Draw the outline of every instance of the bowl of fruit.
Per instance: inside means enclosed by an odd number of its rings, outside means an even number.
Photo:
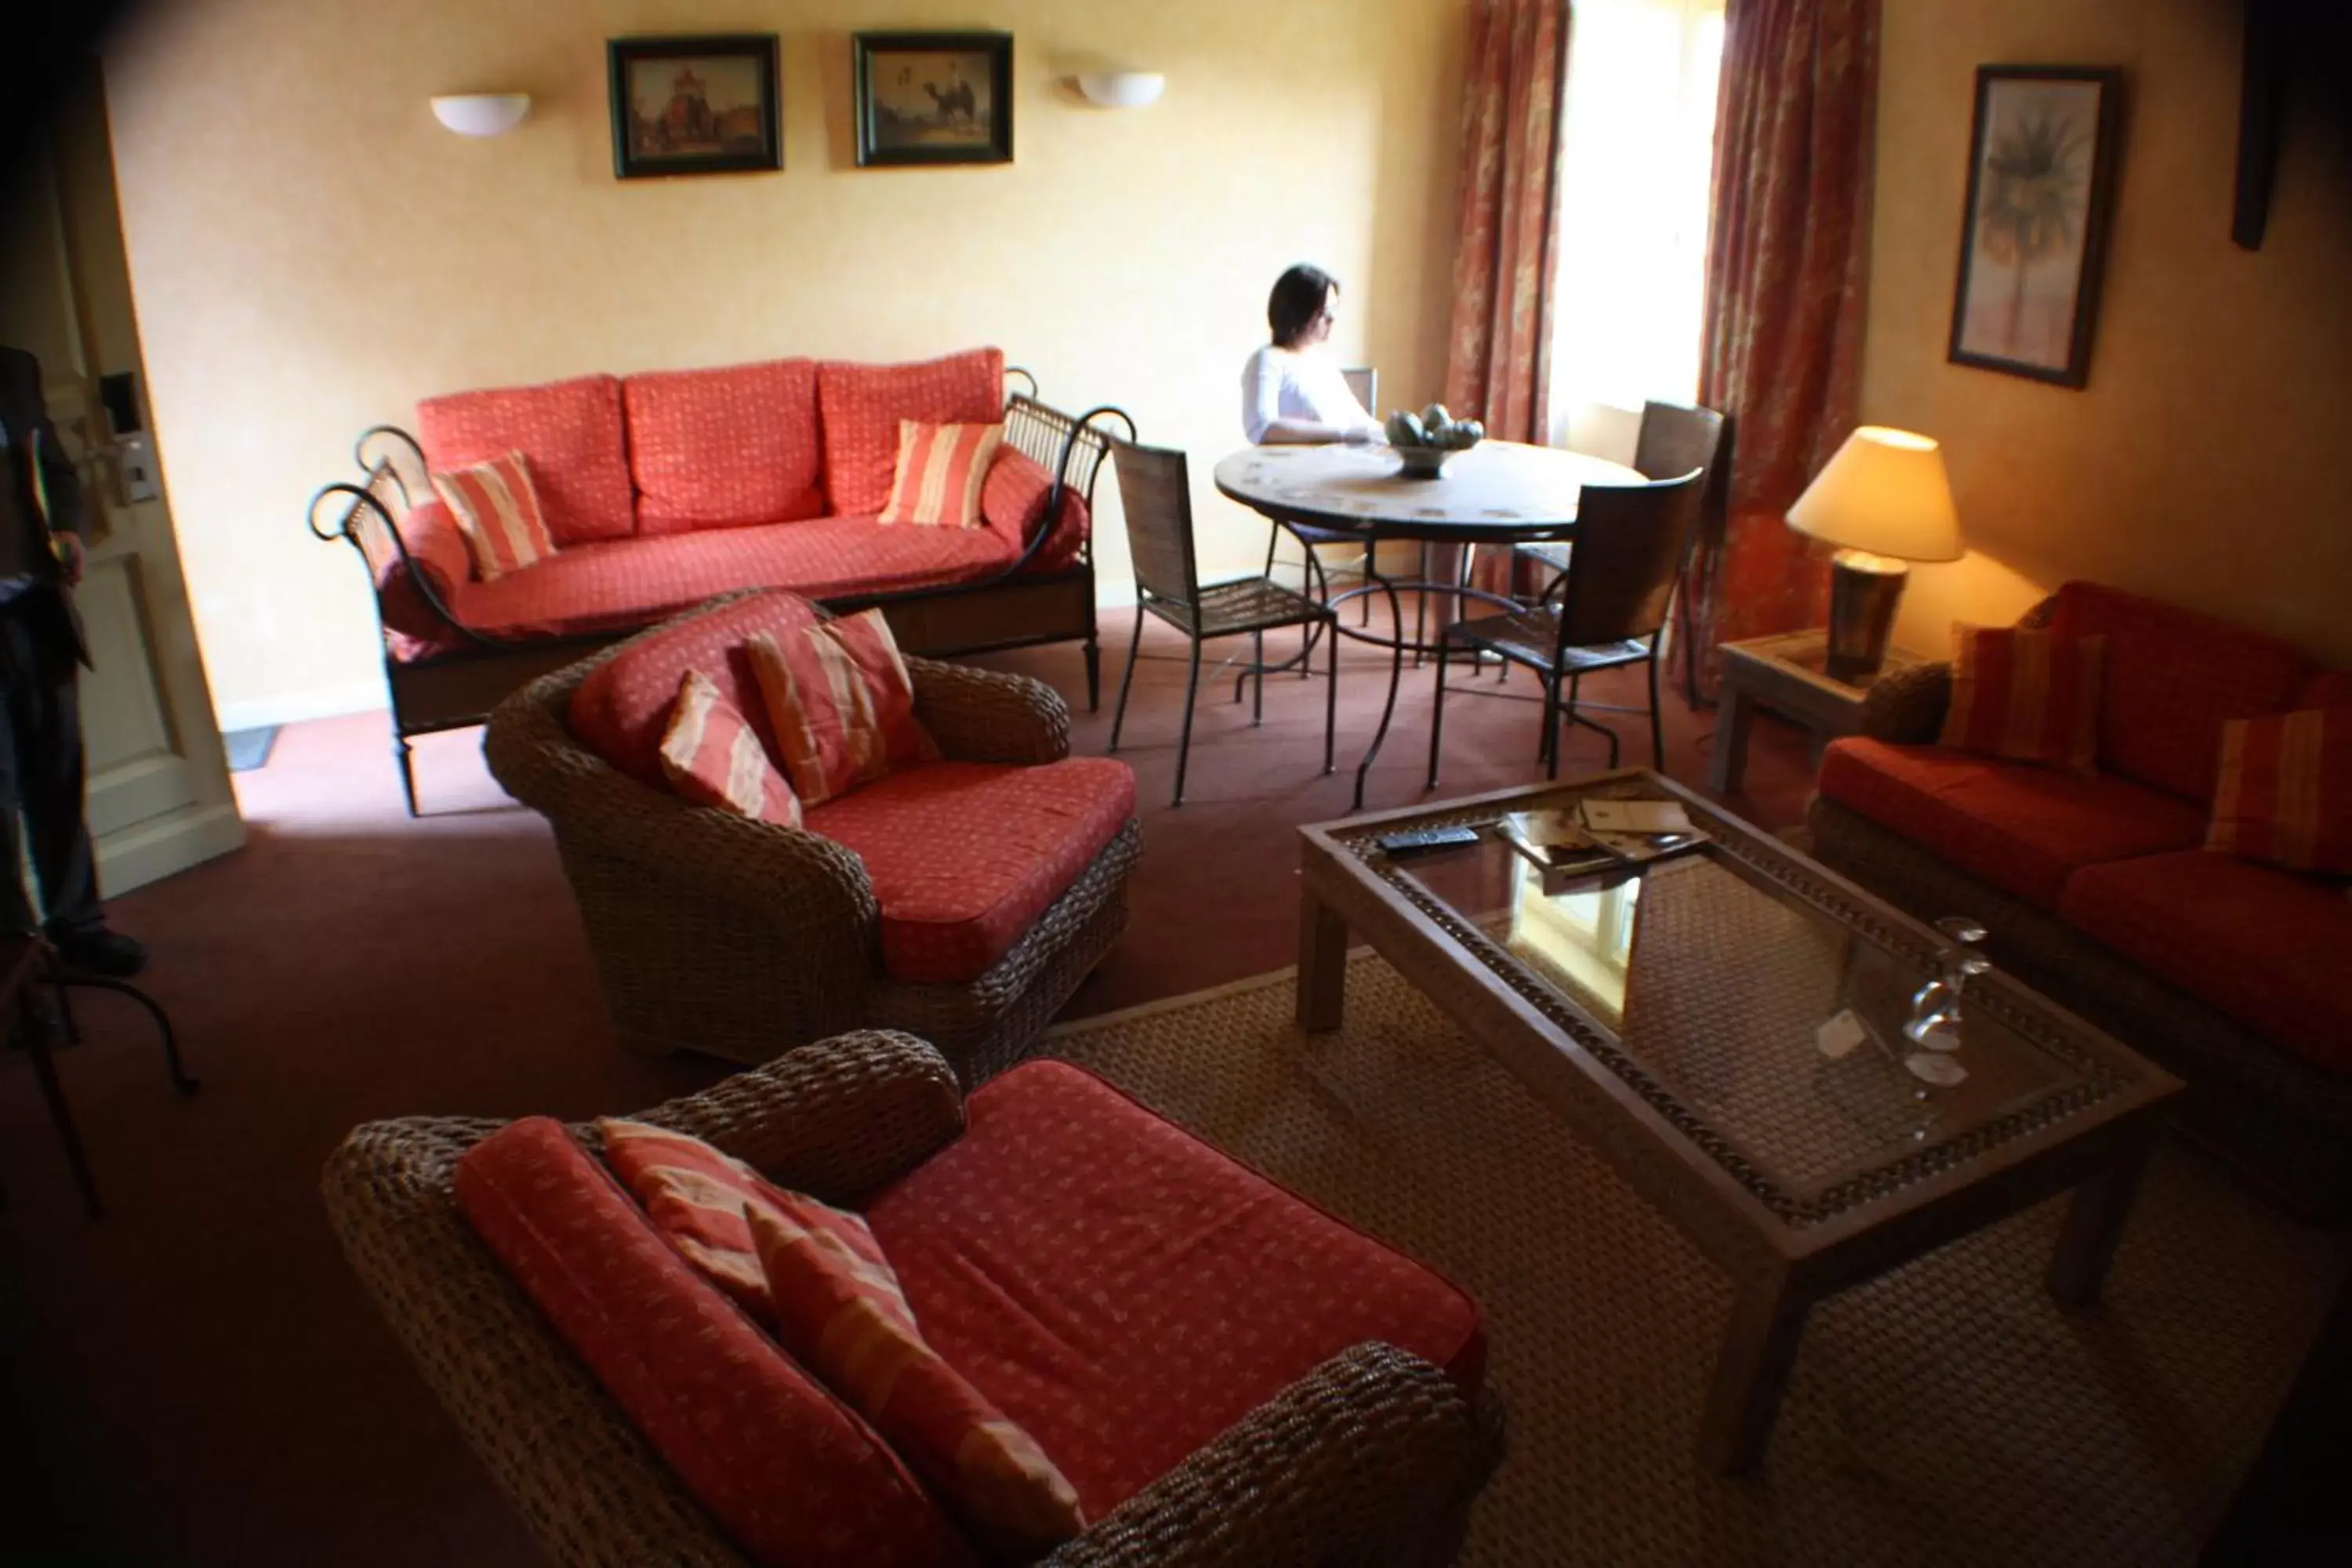
[[[1480,443],[1486,435],[1479,420],[1455,420],[1442,404],[1433,404],[1418,413],[1403,409],[1391,414],[1383,426],[1389,441],[1402,460],[1402,473],[1406,478],[1436,479],[1447,459]]]

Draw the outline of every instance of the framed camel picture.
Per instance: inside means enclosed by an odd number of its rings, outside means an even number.
[[[1013,37],[1007,33],[868,32],[853,35],[853,111],[856,123],[856,162],[860,167],[1010,163],[1013,158]]]

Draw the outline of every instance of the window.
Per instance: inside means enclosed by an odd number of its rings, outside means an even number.
[[[1553,347],[1553,440],[1587,447],[1630,446],[1631,417],[1649,397],[1690,402],[1697,387],[1718,72],[1724,38],[1724,0],[1577,0],[1561,135],[1557,325]]]

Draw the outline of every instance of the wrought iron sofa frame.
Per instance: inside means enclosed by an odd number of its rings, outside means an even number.
[[[330,482],[313,495],[306,521],[314,538],[352,543],[375,592],[395,763],[400,771],[408,815],[419,815],[411,741],[415,736],[479,726],[508,694],[678,613],[677,605],[637,622],[587,635],[528,637],[491,637],[459,621],[411,557],[395,520],[432,493],[421,444],[400,426],[381,424],[362,433],[352,452],[362,480]],[[987,578],[885,594],[849,595],[821,602],[836,615],[880,607],[905,653],[942,658],[1076,640],[1083,642],[1089,711],[1099,707],[1100,662],[1091,537],[1070,565],[1047,571],[1028,570],[1054,531],[1041,527],[1015,560]],[[1043,515],[1058,520],[1065,494],[1075,493],[1091,510],[1096,482],[1112,437],[1096,422],[1116,418],[1132,434],[1134,422],[1114,405],[1101,405],[1074,416],[1039,400],[1035,376],[1022,367],[1009,367],[1004,439],[1053,475]],[[415,659],[394,657],[394,630],[386,623],[374,561],[395,559],[426,610],[446,632],[451,647]]]

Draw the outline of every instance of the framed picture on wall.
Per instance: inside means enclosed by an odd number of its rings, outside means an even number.
[[[1013,37],[1007,33],[867,32],[853,37],[853,106],[856,164],[863,166],[1008,163],[1013,160]]]
[[[2086,384],[2119,149],[2123,89],[2121,72],[2111,68],[1987,66],[1978,71],[1969,174],[1949,360],[2078,388]]]
[[[614,38],[608,41],[608,68],[615,176],[623,180],[671,175],[779,170],[782,166],[777,37],[772,34]]]

